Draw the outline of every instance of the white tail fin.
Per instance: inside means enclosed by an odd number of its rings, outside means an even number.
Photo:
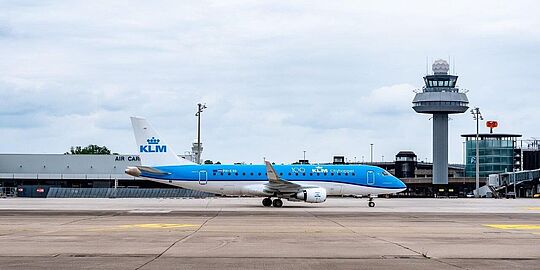
[[[131,120],[134,132],[136,142],[141,161],[141,165],[146,166],[182,165],[195,164],[195,163],[184,159],[177,156],[172,149],[158,134],[145,118],[131,117]]]

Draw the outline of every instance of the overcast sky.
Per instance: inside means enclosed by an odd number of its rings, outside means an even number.
[[[128,116],[136,115],[148,118],[177,153],[184,154],[196,137],[196,103],[205,102],[209,108],[203,113],[202,136],[204,147],[203,158],[228,162],[262,162],[263,157],[269,160],[288,163],[302,158],[304,149],[309,160],[321,162],[331,161],[332,155],[343,155],[352,160],[369,160],[369,144],[374,143],[375,160],[392,160],[399,150],[413,150],[421,160],[432,160],[432,123],[429,115],[416,114],[412,109],[413,89],[421,88],[426,69],[426,59],[451,58],[460,87],[467,90],[471,106],[479,106],[486,120],[499,120],[498,132],[522,133],[525,138],[540,137],[540,67],[540,3],[536,1],[211,1],[0,1],[0,115],[1,153],[63,153],[73,145],[104,144],[115,152],[130,154],[137,152]],[[451,116],[449,140],[449,162],[461,163],[463,159],[461,134],[475,132],[475,124],[470,113]]]

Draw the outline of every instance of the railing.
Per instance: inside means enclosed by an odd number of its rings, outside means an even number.
[[[174,188],[165,189],[153,188],[74,188],[61,188],[51,187],[47,195],[47,198],[179,198],[183,197],[198,198],[214,197],[214,194],[186,189]]]

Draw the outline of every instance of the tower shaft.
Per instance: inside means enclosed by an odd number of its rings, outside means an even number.
[[[437,113],[433,115],[433,180],[432,184],[448,184],[448,114],[444,113]]]

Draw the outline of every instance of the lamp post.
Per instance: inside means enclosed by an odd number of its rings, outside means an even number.
[[[479,198],[479,171],[480,166],[479,153],[479,121],[484,119],[483,118],[480,111],[478,107],[476,107],[471,110],[471,114],[473,115],[473,119],[476,120],[476,155],[475,159],[476,171],[475,176],[476,174],[476,185],[475,198]]]
[[[208,107],[204,104],[198,103],[198,110],[196,114],[194,115],[198,117],[198,125],[197,144],[197,155],[196,159],[198,164],[201,164],[201,132],[200,124],[201,126],[201,114],[203,110],[207,108]]]
[[[373,162],[373,143],[371,143],[370,146],[371,160],[370,158],[372,164]]]

